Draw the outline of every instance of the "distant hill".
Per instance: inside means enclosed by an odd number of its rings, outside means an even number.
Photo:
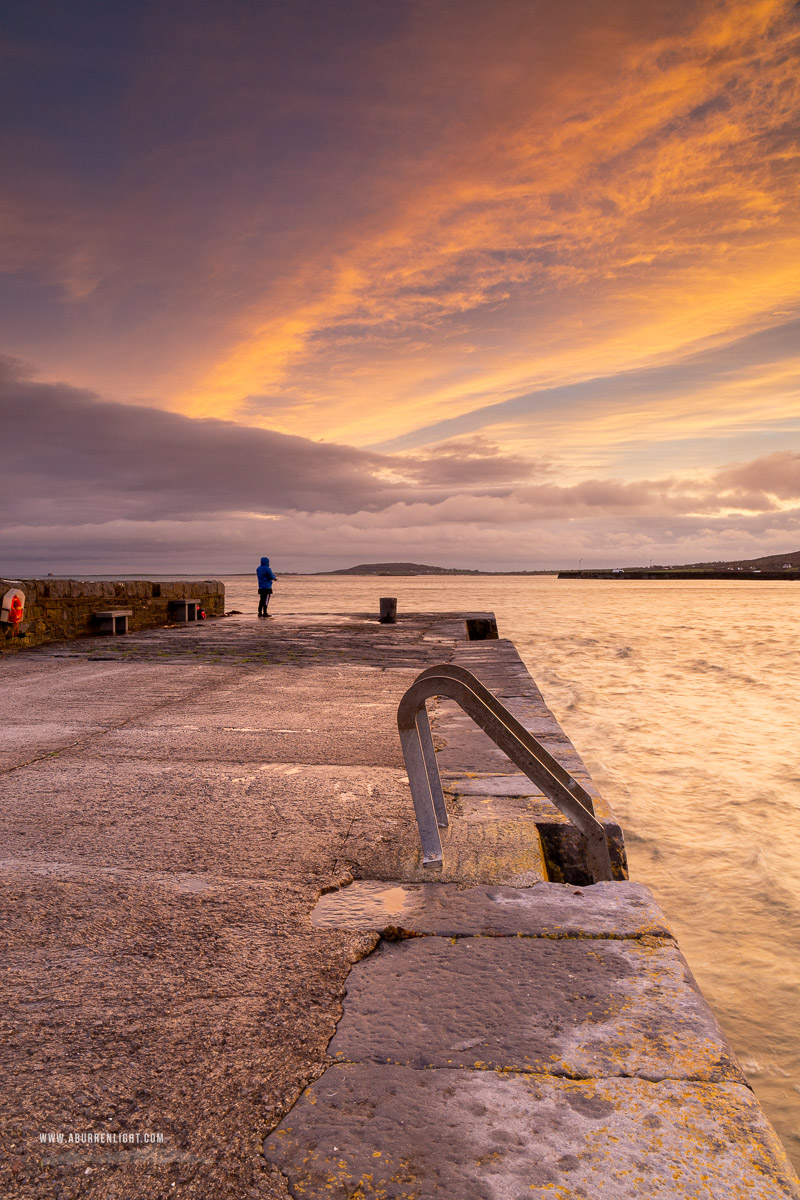
[[[716,561],[681,565],[619,568],[593,568],[581,570],[567,570],[559,572],[559,579],[585,578],[594,579],[605,579],[612,578],[629,580],[638,579],[729,579],[751,580],[756,576],[765,581],[778,579],[800,581],[800,551],[793,551],[751,559]]]
[[[744,560],[730,560],[689,564],[685,564],[683,569],[705,568],[710,569],[720,569],[737,568],[763,570],[780,570],[787,564],[794,568],[800,568],[800,550],[757,558]]]
[[[411,563],[395,562],[379,563],[362,564],[325,573],[331,574],[411,576],[416,575],[477,575],[482,573],[477,570],[450,568]]]

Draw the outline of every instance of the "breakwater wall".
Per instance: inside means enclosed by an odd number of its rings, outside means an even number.
[[[729,569],[648,569],[626,568],[622,569],[566,570],[558,572],[558,579],[666,580],[717,580],[796,581],[800,579],[800,569],[765,570],[747,568]]]
[[[183,580],[155,582],[146,580],[85,580],[52,578],[38,579],[1,579],[0,583],[0,597],[11,589],[21,589],[25,597],[23,618],[16,628],[8,623],[0,624],[0,653],[8,653],[44,643],[95,634],[101,630],[96,612],[112,610],[129,610],[128,627],[132,632],[166,625],[174,614],[173,602],[198,598],[208,617],[224,615],[225,586],[218,580]]]

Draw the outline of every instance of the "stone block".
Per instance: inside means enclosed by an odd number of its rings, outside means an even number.
[[[649,937],[672,938],[671,930],[648,888],[629,881],[604,883],[578,888],[544,881],[524,890],[502,885],[464,888],[456,884],[425,883],[402,886],[379,880],[356,880],[351,885],[319,897],[311,918],[317,927],[401,932],[407,936],[434,935],[447,937],[482,936],[621,939]]]
[[[728,1200],[800,1200],[800,1187],[782,1148],[749,1089],[738,1084],[715,1085],[669,1081],[654,1083],[631,1079],[580,1081],[457,1070],[416,1071],[409,1068],[358,1064],[332,1067],[314,1083],[264,1143],[264,1156],[287,1176],[291,1196],[345,1198],[374,1196],[387,1200],[441,1196],[462,1200]]]
[[[470,774],[455,772],[442,772],[443,787],[447,793],[462,797],[472,797],[483,799],[494,797],[542,797],[542,792],[527,776],[518,772],[503,774]]]
[[[458,882],[464,884],[510,884],[524,889],[548,878],[542,845],[534,822],[492,821],[471,824],[455,818],[448,827],[440,829],[443,859],[441,864],[423,865],[417,826],[409,827],[409,835],[378,846],[368,844],[357,837],[352,839],[350,854],[361,876],[404,882]]]
[[[667,1078],[745,1083],[736,1059],[675,944],[622,940],[471,937],[452,940],[439,937],[423,937],[382,944],[378,951],[354,968],[348,980],[344,1012],[329,1050],[332,1056],[355,1062],[389,1062],[421,1069],[454,1067],[520,1071],[576,1078],[621,1075],[658,1081]]]

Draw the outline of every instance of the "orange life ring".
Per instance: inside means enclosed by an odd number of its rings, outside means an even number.
[[[14,595],[11,600],[8,616],[8,622],[12,627],[16,627],[23,620],[24,612],[24,607],[19,595]]]

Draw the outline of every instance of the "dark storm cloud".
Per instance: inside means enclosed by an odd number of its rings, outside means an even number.
[[[184,518],[208,513],[242,511],[269,513],[292,509],[352,512],[391,501],[394,488],[374,477],[382,458],[350,447],[322,444],[307,439],[221,421],[193,419],[158,409],[105,402],[89,392],[62,384],[43,384],[26,379],[7,360],[0,365],[0,409],[4,432],[0,456],[6,517],[52,521],[55,514],[66,524],[87,520]]]
[[[555,465],[504,453],[481,437],[438,443],[419,455],[389,455],[217,420],[190,418],[155,408],[109,403],[82,389],[28,379],[13,361],[0,359],[0,416],[4,432],[0,454],[1,499],[6,520],[17,524],[73,526],[121,521],[152,522],[285,514],[295,512],[345,515],[378,514],[385,529],[415,520],[421,523],[481,521],[491,514],[500,524],[580,515],[711,514],[734,508],[744,512],[769,512],[800,497],[800,454],[783,452],[728,466],[702,479],[667,478],[626,482],[613,479],[595,479],[559,484]]]
[[[0,359],[0,419],[4,428],[0,461],[5,516],[17,522],[70,524],[127,519],[143,521],[191,519],[202,515],[240,513],[273,514],[295,510],[346,514],[383,509],[399,501],[436,501],[454,485],[473,489],[482,485],[497,486],[529,475],[533,465],[505,455],[479,438],[467,442],[462,459],[452,444],[419,458],[391,456],[219,420],[190,418],[156,408],[109,403],[87,391],[62,384],[40,383],[27,378],[13,361]]]

